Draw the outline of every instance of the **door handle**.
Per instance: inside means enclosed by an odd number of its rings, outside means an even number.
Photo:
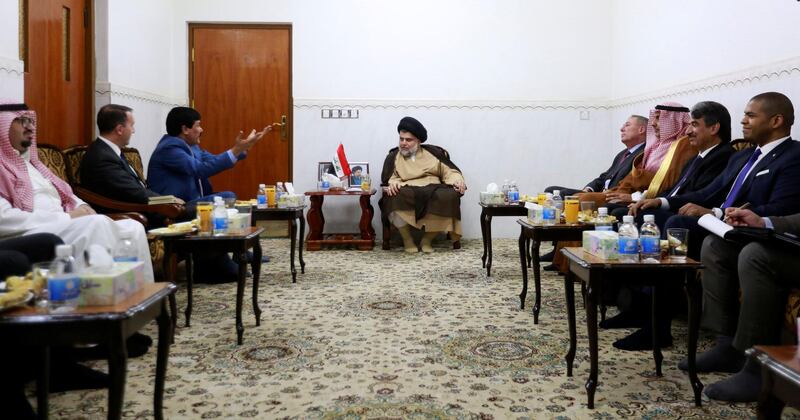
[[[282,115],[281,118],[281,122],[272,123],[272,126],[280,126],[280,136],[281,140],[287,140],[288,133],[287,124],[287,119],[286,115]]]

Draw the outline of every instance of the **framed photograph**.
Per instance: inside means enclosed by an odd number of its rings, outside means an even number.
[[[351,173],[349,183],[351,187],[360,187],[363,179],[365,175],[369,175],[369,163],[365,162],[348,162],[350,169]]]
[[[332,163],[333,162],[327,161],[329,162],[318,162],[318,175],[317,180],[318,182],[322,180],[322,176],[327,173],[336,176],[336,172]]]

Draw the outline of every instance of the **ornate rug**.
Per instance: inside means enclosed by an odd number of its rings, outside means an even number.
[[[724,404],[704,399],[702,408],[695,408],[688,377],[675,366],[685,355],[686,325],[680,321],[673,323],[674,346],[664,350],[663,377],[656,377],[651,352],[623,352],[612,347],[611,343],[627,334],[630,330],[599,330],[599,381],[594,410],[587,409],[584,383],[590,370],[584,313],[578,308],[578,345],[573,377],[566,377],[565,360],[568,336],[562,276],[543,271],[543,303],[539,325],[534,325],[531,311],[533,291],[529,293],[525,311],[518,308],[521,279],[516,239],[494,239],[493,276],[487,277],[481,265],[481,240],[462,240],[463,249],[454,251],[444,242],[431,254],[406,255],[400,247],[387,251],[330,250],[304,253],[306,270],[293,285],[289,270],[288,239],[269,239],[261,242],[272,261],[262,266],[259,302],[263,311],[261,327],[255,327],[247,288],[244,311],[244,345],[236,346],[235,321],[235,285],[196,285],[191,328],[183,328],[184,287],[177,294],[180,317],[176,338],[170,352],[164,401],[165,418],[416,419],[479,419],[680,418],[703,419],[755,418],[754,404]],[[152,418],[155,346],[146,356],[130,360],[123,413],[126,418]],[[51,394],[50,415],[55,418],[104,418],[107,401],[106,390]],[[725,375],[703,374],[700,379],[706,384],[722,379]],[[142,331],[156,339],[155,323]],[[701,347],[710,345],[710,338],[703,336]],[[797,410],[784,415],[798,420]],[[96,362],[95,367],[105,370],[105,362]]]

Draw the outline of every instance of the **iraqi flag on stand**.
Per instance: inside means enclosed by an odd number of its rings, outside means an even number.
[[[334,156],[332,161],[337,177],[341,178],[345,177],[349,177],[351,172],[345,153],[343,145],[340,143]]]

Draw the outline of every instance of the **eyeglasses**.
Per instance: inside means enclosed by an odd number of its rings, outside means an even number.
[[[14,121],[18,121],[21,125],[26,126],[34,126],[35,122],[33,118],[22,116],[23,117],[18,117],[14,119]]]

